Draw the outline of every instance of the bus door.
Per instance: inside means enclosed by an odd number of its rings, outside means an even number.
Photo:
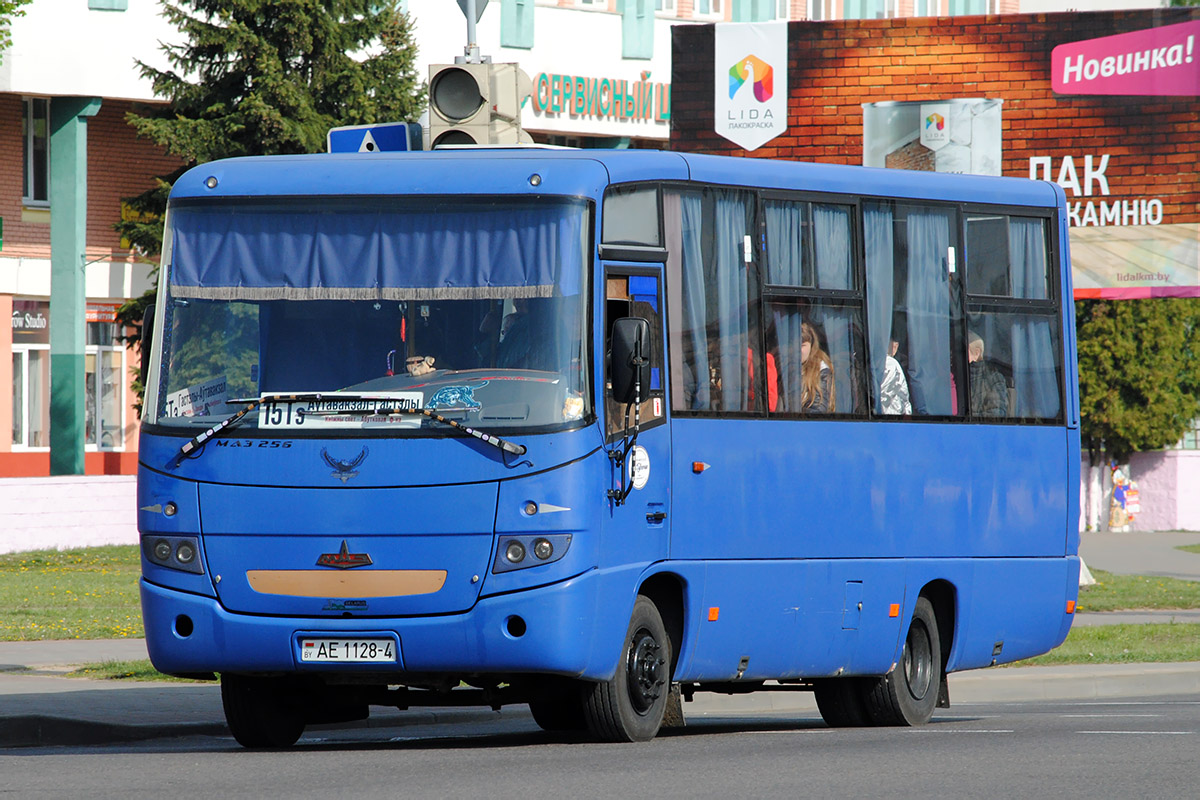
[[[605,264],[605,354],[610,353],[613,322],[619,318],[632,317],[645,319],[650,327],[651,385],[643,390],[641,404],[618,404],[612,397],[609,356],[605,360],[605,434],[609,452],[625,447],[629,451],[624,463],[624,479],[614,461],[611,490],[625,495],[612,501],[612,521],[618,531],[629,533],[621,548],[622,562],[655,561],[665,558],[669,550],[670,522],[670,472],[671,444],[667,418],[665,338],[662,291],[662,269],[658,266]]]

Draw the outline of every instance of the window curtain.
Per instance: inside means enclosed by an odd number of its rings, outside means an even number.
[[[950,292],[948,261],[951,225],[950,214],[938,210],[913,208],[907,215],[908,260],[907,297],[908,346],[910,392],[914,413],[925,415],[950,415],[952,411],[950,377],[952,369],[949,338]]]
[[[685,393],[691,392],[690,409],[695,410],[707,410],[711,408],[710,386],[710,369],[706,337],[706,316],[707,300],[701,239],[702,233],[702,199],[696,195],[680,195],[678,199],[682,224],[682,265],[683,333],[684,347],[691,350],[683,354]]]
[[[559,203],[452,204],[358,200],[352,204],[329,197],[300,204],[186,205],[171,208],[172,241],[171,286],[174,296],[221,300],[419,300],[490,299],[579,294],[586,249],[586,206],[584,201]]]
[[[806,263],[804,237],[805,231],[804,204],[781,201],[770,201],[765,204],[767,231],[767,281],[772,284],[794,286],[812,286],[812,278],[804,274],[811,271]],[[801,392],[800,338],[802,317],[799,311],[792,308],[776,306],[772,315],[777,343],[779,378],[782,390],[778,411],[797,411]]]
[[[749,405],[748,353],[749,349],[747,268],[743,250],[747,229],[745,200],[736,192],[716,189],[713,193],[715,204],[715,251],[713,283],[717,290],[716,320],[720,343],[722,409],[727,411],[748,409]]]
[[[881,412],[879,393],[885,374],[886,358],[890,351],[893,317],[894,248],[893,213],[889,206],[866,204],[864,208],[864,237],[868,291],[867,302],[867,312],[870,323],[870,340],[868,344],[870,356],[874,408],[877,413]]]
[[[849,211],[842,207],[814,204],[812,208],[817,289],[849,289],[853,287]],[[854,374],[852,368],[854,346],[851,334],[851,314],[845,310],[826,309],[814,320],[823,328],[826,340],[824,346],[833,362],[836,405],[831,411],[844,412],[852,410],[854,394]]]
[[[1055,342],[1051,319],[1019,315],[1014,321],[1012,332],[1013,379],[1016,398],[1015,414],[1019,417],[1057,418],[1061,410],[1061,404]],[[1013,292],[1017,298],[1046,299],[1046,269],[1047,259],[1043,220],[1012,217],[1009,221],[1009,246]]]

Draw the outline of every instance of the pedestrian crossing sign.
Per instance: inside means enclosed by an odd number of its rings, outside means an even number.
[[[419,124],[414,123],[395,122],[369,125],[345,126],[330,129],[327,135],[327,148],[329,153],[362,153],[408,151],[421,149],[421,136]]]

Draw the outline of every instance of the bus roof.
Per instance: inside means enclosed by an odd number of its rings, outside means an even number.
[[[174,184],[171,198],[424,194],[553,194],[599,197],[606,185],[636,181],[684,181],[780,190],[823,192],[865,196],[1054,207],[1064,195],[1056,184],[1025,179],[951,174],[755,158],[743,158],[648,150],[561,149],[526,147],[522,148],[467,148],[399,153],[291,155],[246,157],[216,161],[191,169]]]

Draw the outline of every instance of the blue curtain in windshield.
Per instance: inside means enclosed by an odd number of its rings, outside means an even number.
[[[413,300],[537,297],[579,294],[587,242],[585,201],[531,202],[511,197],[485,202],[308,198],[304,202],[210,206],[182,205],[171,209],[172,246],[171,287],[175,296],[222,300],[276,300],[382,299]]]

